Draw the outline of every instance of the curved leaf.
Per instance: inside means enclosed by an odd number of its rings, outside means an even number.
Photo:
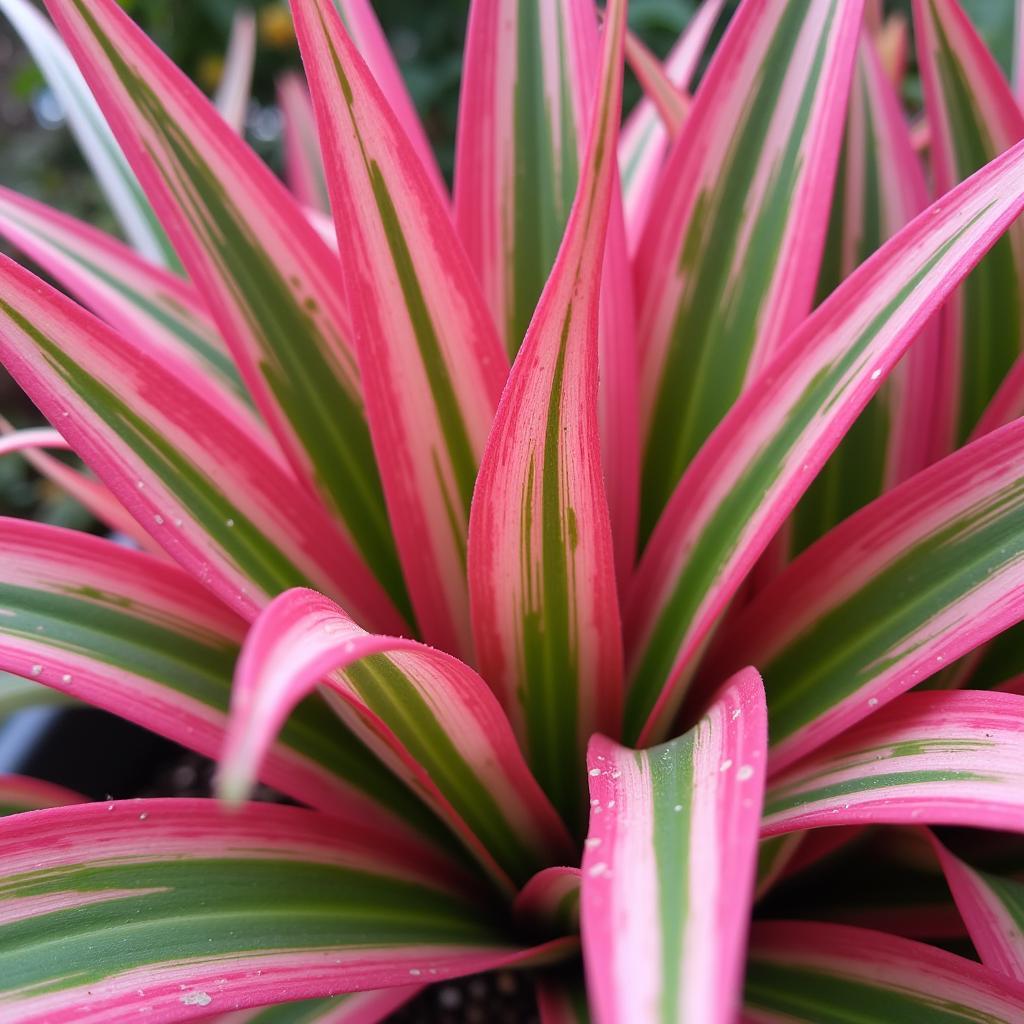
[[[167,350],[155,354],[119,335],[5,257],[0,257],[0,360],[23,389],[130,512],[171,555],[238,612],[251,617],[268,598],[291,585],[310,583],[338,593],[350,592],[352,606],[368,622],[402,626],[384,592],[310,495],[295,481],[273,447],[222,406],[223,395],[190,365]]]
[[[514,726],[538,780],[568,823],[580,825],[583,807],[582,772],[587,740],[595,730],[619,733],[622,695],[621,637],[609,515],[602,478],[597,426],[598,322],[604,246],[616,177],[615,140],[621,101],[625,4],[609,4],[601,68],[601,78],[580,185],[559,255],[505,389],[476,484],[469,536],[469,577],[474,636],[482,673],[497,694]]]
[[[247,430],[256,434],[264,428],[237,400],[251,401],[225,345],[192,287],[181,279],[142,260],[121,243],[82,222],[0,186],[0,232],[39,265],[64,288],[115,329],[151,351],[169,350],[192,363],[196,370],[234,394],[224,395],[224,403],[233,415],[245,421]]]
[[[465,575],[465,544],[473,482],[508,366],[472,270],[448,216],[401,127],[345,31],[330,0],[293,4],[296,28],[311,88],[327,169],[347,295],[355,323],[367,407],[395,534],[417,618],[426,639],[451,652],[468,658],[472,649]]]
[[[937,194],[943,194],[1024,137],[1024,117],[1003,74],[956,0],[913,0],[915,34],[931,140],[930,152]],[[1024,346],[1024,292],[1020,283],[1024,268],[1024,224],[1012,227],[948,301],[943,313],[939,440],[946,450],[964,442]]]
[[[943,824],[1024,832],[1024,696],[983,691],[919,692],[905,694],[819,751],[771,779],[765,799],[762,835],[771,836],[802,829],[853,824]]]
[[[0,518],[0,562],[4,567],[0,598],[0,667],[120,715],[207,756],[217,756],[224,741],[232,671],[246,625],[174,565],[85,534],[19,520]],[[395,841],[437,858],[417,832],[436,838],[440,828],[405,789],[322,705],[308,701],[291,716],[262,766],[261,779],[294,798],[330,811],[346,808],[381,830],[390,829]]]
[[[1024,988],[974,962],[928,945],[874,931],[832,924],[773,921],[753,925],[743,1024],[855,1024],[869,1020],[894,1024],[1005,1024],[1024,1016]]]
[[[455,225],[481,281],[482,290],[509,354],[514,358],[522,346],[554,266],[580,181],[600,71],[600,46],[592,0],[475,0],[470,14],[460,106],[455,195]],[[602,460],[619,576],[623,584],[634,562],[638,502],[637,367],[632,284],[618,189],[614,189],[604,244],[596,234],[592,244],[604,251],[598,333],[598,416]]]
[[[948,850],[932,835],[932,843],[958,908],[970,933],[971,940],[983,963],[992,969],[1024,983],[1024,883],[975,870]]]
[[[122,1021],[145,1010],[147,1020],[166,1022],[209,1016],[210,1012],[368,988],[398,986],[491,968],[525,957],[504,935],[492,911],[452,889],[450,879],[432,872],[368,825],[294,808],[254,804],[230,814],[212,801],[175,799],[90,804],[18,815],[0,820],[0,858],[5,867],[0,889],[0,1013],[25,1024]]]
[[[337,261],[270,170],[226,125],[209,102],[129,19],[114,0],[51,0],[48,6],[142,184],[171,235],[190,276],[232,352],[248,388],[305,489],[318,493],[346,531],[331,544],[344,550],[354,572],[368,579],[367,562],[400,612],[408,609],[364,412],[349,309],[343,298]]]
[[[805,323],[728,414],[681,481],[631,583],[624,616],[632,688],[627,696],[627,736],[662,736],[676,713],[712,626],[828,456],[932,314],[1024,207],[1024,146],[1017,146],[916,218],[855,271]]]
[[[947,457],[845,521],[801,556],[727,625],[719,641],[721,654],[708,670],[709,675],[756,663],[764,675],[771,720],[773,771],[798,760],[899,694],[913,687],[969,650],[1024,618],[1024,420],[1020,420]]]
[[[297,72],[287,72],[277,82],[277,100],[283,119],[283,155],[286,179],[291,191],[304,206],[326,213],[330,210],[325,174],[311,99],[304,78]]]
[[[507,722],[485,683],[469,668],[446,654],[409,640],[366,634],[332,601],[310,591],[294,589],[270,604],[248,635],[236,673],[230,726],[219,778],[219,791],[233,800],[241,797],[254,779],[261,758],[290,709],[330,673],[324,690],[341,698],[332,702],[343,719],[439,814],[500,884],[522,883],[536,870],[553,859],[573,855],[564,828],[526,768]]]
[[[927,189],[919,160],[911,148],[907,124],[897,96],[880,63],[871,36],[862,31],[848,110],[845,139],[818,288],[819,297],[824,298],[849,274],[927,205]],[[933,318],[857,420],[796,507],[793,520],[793,550],[798,553],[833,526],[893,486],[928,465],[937,453],[934,418],[935,390],[938,367],[938,319]]]
[[[642,422],[641,544],[647,539],[689,462],[752,377],[809,312],[827,221],[827,211],[842,135],[841,111],[848,95],[863,0],[793,1],[741,5],[699,88],[685,128],[669,154],[653,201],[659,216],[649,219],[635,259]]]
[[[647,751],[633,751],[596,736],[590,747],[591,822],[582,865],[582,929],[588,984],[596,1020],[602,1024],[692,1021],[704,1024],[729,1024],[735,1019],[757,857],[757,830],[764,780],[767,727],[763,692],[757,672],[749,668],[729,683],[706,717],[690,733]]]

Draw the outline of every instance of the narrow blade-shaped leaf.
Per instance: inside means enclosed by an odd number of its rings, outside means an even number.
[[[234,14],[222,71],[214,98],[214,104],[228,125],[237,133],[242,135],[251,94],[252,79],[256,52],[257,27],[255,14],[249,9],[238,9]]]
[[[431,144],[404,82],[397,63],[375,14],[370,0],[331,0],[349,36],[374,77],[386,101],[417,155],[428,177],[442,200],[447,202],[448,193]]]
[[[119,335],[5,257],[0,257],[0,359],[21,387],[146,530],[176,559],[241,614],[251,617],[266,600],[291,585],[312,584],[346,596],[364,621],[401,629],[401,621],[385,593],[313,498],[296,482],[274,449],[222,406],[223,395],[188,363],[166,350],[151,352]]]
[[[981,691],[921,692],[907,693],[821,750],[771,779],[765,799],[762,835],[769,836],[800,829],[855,824],[944,824],[1024,832],[1024,696]]]
[[[297,474],[301,487],[317,491],[345,528],[348,549],[369,564],[400,611],[408,611],[363,408],[349,311],[344,301],[337,261],[270,170],[227,126],[208,101],[111,0],[53,0],[48,6],[157,212],[170,233],[189,274],[231,350],[249,390]]]
[[[233,668],[246,625],[174,565],[88,535],[24,521],[0,518],[0,555],[5,572],[0,594],[0,668],[122,716],[211,758],[219,754],[224,741]],[[331,811],[350,809],[352,814],[392,834],[395,841],[436,860],[431,843],[416,834],[437,837],[441,829],[415,799],[317,699],[303,703],[290,717],[264,761],[259,778],[295,799]]]
[[[972,943],[986,966],[1024,984],[1024,885],[1022,881],[977,871],[951,852],[932,836],[933,845],[958,908],[969,931]]]
[[[466,67],[461,95],[454,212],[458,232],[480,277],[483,293],[511,357],[522,345],[557,256],[579,183],[599,74],[600,49],[593,3],[589,0],[476,0],[472,6],[467,39]],[[624,582],[633,566],[638,505],[637,364],[632,284],[618,188],[614,190],[605,240],[598,336],[598,417],[602,457],[619,577]]]
[[[278,105],[283,117],[283,154],[286,181],[297,200],[305,206],[327,214],[330,209],[323,162],[311,99],[303,77],[298,72],[288,72],[279,79],[277,89]]]
[[[598,736],[589,747],[591,820],[582,866],[582,931],[589,991],[596,1021],[602,1024],[692,1021],[704,1024],[727,1024],[734,1020],[740,993],[743,957],[757,858],[758,823],[764,782],[767,728],[763,689],[756,671],[748,668],[729,683],[706,717],[693,730],[667,744],[644,751],[632,751]]]
[[[312,91],[326,163],[347,294],[355,320],[368,411],[398,546],[419,624],[426,639],[451,652],[469,657],[472,650],[465,576],[465,550],[469,508],[476,471],[508,366],[468,261],[443,206],[393,113],[354,47],[329,0],[293,4],[296,27]]]
[[[188,283],[142,259],[116,240],[84,223],[0,186],[0,233],[38,264],[65,289],[120,333],[155,351],[165,348],[192,362],[205,377],[213,379],[231,393],[223,398],[229,413],[244,420],[247,432],[258,433],[264,428],[247,410],[238,409],[239,399],[251,402],[229,352],[193,288]]]
[[[583,807],[582,771],[587,741],[594,731],[619,733],[622,695],[622,650],[610,523],[601,470],[597,424],[598,326],[602,257],[616,175],[615,140],[621,101],[625,3],[608,5],[600,83],[579,190],[558,258],[506,387],[477,482],[470,528],[469,571],[474,633],[482,674],[496,691],[516,729],[537,778],[567,821],[580,826]]]
[[[1024,987],[972,961],[931,946],[875,931],[834,924],[766,920],[753,925],[743,1018],[744,1024],[854,1024],[865,1020],[897,1024],[1007,1024],[1024,1016]]]
[[[238,1011],[204,1019],[204,1024],[381,1024],[421,991],[422,987],[396,987],[348,994],[320,999],[297,1000],[248,1011]]]
[[[642,446],[641,543],[647,538],[687,465],[750,379],[809,312],[827,221],[828,203],[842,136],[842,119],[835,113],[845,108],[863,6],[861,0],[744,4],[734,17],[695,98],[686,126],[670,152],[653,201],[659,216],[649,219],[635,262],[641,371]]]
[[[291,708],[331,673],[324,690],[341,698],[332,702],[349,726],[431,805],[498,882],[507,886],[510,878],[520,885],[543,864],[573,855],[565,830],[527,769],[505,716],[482,679],[456,659],[413,641],[365,633],[332,601],[311,591],[295,590],[282,595],[269,605],[248,636],[236,674],[231,727],[222,760],[219,788],[224,795],[240,798],[256,776],[260,760]]]
[[[773,765],[776,770],[800,758],[878,708],[1024,617],[1024,420],[1019,420],[940,461],[851,517],[802,555],[727,626],[721,637],[717,668],[708,667],[709,676],[750,663],[757,664],[764,675],[772,726]]]
[[[824,298],[884,242],[927,206],[927,190],[920,163],[911,147],[907,125],[899,100],[879,61],[872,38],[862,30],[847,117],[846,132],[833,201],[833,207],[818,286],[818,298]],[[797,553],[841,520],[928,464],[936,453],[934,410],[938,355],[938,317],[917,338],[910,350],[857,420],[797,506],[793,524],[792,549]]]
[[[583,974],[579,968],[567,968],[555,973],[550,973],[538,979],[537,988],[537,1001],[541,1024],[591,1024],[593,1019],[590,1012]]]
[[[34,778],[13,774],[0,774],[0,815],[7,815],[32,810],[81,803],[85,802],[87,798],[65,787]]]
[[[176,799],[112,802],[32,812],[0,820],[0,851],[6,869],[0,889],[0,1013],[25,1024],[117,1021],[146,1010],[146,1020],[169,1022],[209,1016],[211,1012],[360,989],[407,985],[421,977],[439,979],[524,959],[524,953],[504,936],[489,909],[453,890],[450,879],[413,859],[370,825],[290,807],[254,804],[231,814],[213,801]]]
[[[635,107],[623,124],[619,139],[618,154],[623,193],[623,204],[628,246],[631,256],[635,253],[649,212],[670,140],[668,131],[656,106],[650,99],[644,98]],[[664,60],[664,75],[681,91],[688,90],[705,49],[724,6],[724,0],[704,0]]]
[[[682,480],[635,574],[626,605],[625,623],[632,688],[627,697],[627,736],[662,736],[675,714],[711,627],[812,479],[930,316],[1024,207],[1024,146],[1018,146],[925,211],[860,267],[814,313],[732,409]]]
[[[943,194],[1024,137],[1024,117],[1003,74],[956,0],[913,0],[915,32],[931,140],[930,151],[937,195]],[[1024,345],[1024,291],[1020,282],[1024,273],[1024,224],[1011,228],[948,301],[943,313],[939,393],[939,442],[947,451],[967,439]]]
[[[177,256],[126,159],[122,153],[82,74],[64,43],[49,22],[29,0],[0,0],[0,9],[25,43],[65,113],[70,128],[100,187],[126,236],[137,251],[147,259],[176,271],[181,269]]]

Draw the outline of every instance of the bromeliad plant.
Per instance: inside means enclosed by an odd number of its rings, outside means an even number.
[[[0,521],[0,668],[110,710],[219,760],[219,799],[74,803],[75,795],[17,777],[2,780],[0,805],[20,812],[0,820],[0,1018],[21,1022],[218,1019],[377,1022],[432,981],[512,964],[533,971],[544,1024],[767,1021],[1024,1020],[1022,847],[1004,836],[999,857],[927,826],[1024,833],[1024,668],[1012,628],[1024,615],[1024,226],[1024,114],[955,0],[914,0],[933,202],[900,105],[874,50],[880,9],[855,0],[748,0],[740,4],[693,96],[688,90],[725,4],[706,0],[664,67],[627,35],[625,0],[608,0],[601,32],[591,0],[473,0],[469,20],[454,194],[450,199],[367,0],[292,0],[307,81],[282,82],[291,195],[235,134],[249,58],[240,42],[222,117],[110,0],[46,0],[58,33],[26,0],[0,0],[61,96],[135,249],[22,196],[0,191],[0,230],[87,309],[6,259],[0,265],[0,360],[53,426],[4,438],[144,549],[25,521]],[[619,126],[625,52],[651,96]],[[302,806],[244,803],[257,777]],[[829,866],[867,841],[874,876]],[[70,446],[96,474],[86,478],[39,447]],[[790,881],[824,877],[810,910]]]

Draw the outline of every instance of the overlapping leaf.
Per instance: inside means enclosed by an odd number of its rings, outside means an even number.
[[[25,43],[65,113],[71,130],[122,228],[134,247],[145,257],[172,270],[180,270],[180,263],[165,233],[144,194],[135,175],[117,144],[104,117],[72,56],[49,22],[29,0],[0,0],[0,9]]]
[[[598,90],[580,185],[561,250],[504,392],[476,486],[469,538],[469,572],[474,634],[482,673],[498,694],[517,731],[536,776],[566,820],[578,826],[582,819],[582,770],[587,740],[594,731],[619,732],[622,694],[622,650],[610,523],[602,476],[597,424],[598,330],[602,257],[616,179],[615,140],[621,101],[625,3],[609,5]]]
[[[455,193],[455,221],[509,354],[514,357],[523,343],[559,251],[581,175],[598,78],[599,49],[593,3],[588,0],[477,0],[472,7],[467,39],[465,76],[461,93]],[[638,497],[637,366],[632,285],[618,189],[614,190],[608,226],[591,240],[605,252],[601,282],[598,411],[602,457],[619,574],[624,581],[633,565]]]
[[[2,517],[0,521],[0,554],[5,573],[0,593],[0,668],[120,715],[207,756],[217,756],[223,744],[232,670],[245,629],[244,623],[174,565],[77,532]],[[313,699],[295,710],[265,760],[259,777],[296,799],[327,810],[347,809],[430,858],[430,842],[417,838],[417,830],[436,838],[440,829],[413,798],[320,702]]]
[[[222,398],[226,411],[243,422],[247,431],[258,434],[263,428],[247,410],[238,408],[238,399],[250,400],[231,357],[193,288],[179,278],[148,263],[119,242],[84,223],[9,190],[0,188],[0,232],[44,269],[58,283],[118,331],[154,353],[164,348],[191,362],[208,381],[219,383],[228,393]]]
[[[0,854],[6,867],[0,889],[0,1014],[27,1024],[123,1020],[144,1010],[147,1019],[160,1022],[196,1019],[217,1011],[369,988],[403,986],[493,967],[525,957],[506,937],[490,909],[457,893],[448,877],[424,865],[368,824],[283,806],[253,805],[231,814],[213,802],[181,799],[114,802],[35,812],[0,820]]]
[[[906,121],[897,96],[880,63],[871,36],[862,31],[847,116],[846,131],[818,288],[819,299],[827,297],[852,271],[927,205],[927,191],[921,166],[911,146]],[[937,331],[939,318],[935,318],[916,339],[912,347],[856,422],[797,506],[793,521],[792,550],[799,551],[857,509],[927,465],[938,453],[935,438],[935,390],[939,356]]]
[[[937,195],[944,193],[1024,137],[1024,117],[1004,76],[957,0],[914,0],[915,33],[931,138],[930,153]],[[940,409],[939,438],[948,450],[968,437],[1024,345],[1024,292],[1020,283],[1024,272],[1024,226],[1019,224],[1009,230],[951,298],[944,311],[939,390]],[[1014,414],[1024,413],[1024,404]]]
[[[951,891],[982,962],[995,970],[1024,984],[1024,882],[975,870],[933,838],[933,844]]]
[[[6,258],[0,260],[0,360],[29,396],[140,523],[177,560],[232,607],[249,616],[272,595],[290,586],[307,582],[347,596],[364,621],[400,629],[401,621],[382,589],[311,496],[296,482],[274,449],[221,405],[223,395],[187,362],[165,350],[154,353],[117,334]]]
[[[771,836],[799,829],[856,824],[945,824],[1024,832],[1024,696],[980,691],[920,692],[905,694],[816,753],[771,779],[765,799],[762,835]]]
[[[341,699],[333,702],[350,727],[429,803],[500,883],[510,889],[509,878],[521,885],[537,868],[572,854],[564,828],[526,767],[504,715],[482,679],[456,659],[410,640],[366,634],[334,603],[312,591],[296,590],[280,596],[268,607],[249,634],[237,669],[231,728],[222,762],[220,789],[226,795],[241,797],[255,776],[262,757],[291,708],[331,672],[325,691]]]
[[[646,550],[631,585],[625,613],[627,660],[633,685],[627,697],[627,736],[648,739],[664,734],[674,716],[712,625],[838,442],[941,301],[957,285],[1024,207],[1024,148],[1018,145],[913,221],[848,278],[808,320],[730,412],[688,470]]]
[[[750,379],[809,312],[827,220],[827,206],[841,141],[842,122],[835,112],[845,107],[863,5],[859,0],[799,1],[743,5],[733,19],[696,96],[690,116],[665,165],[654,201],[659,216],[650,219],[636,256],[638,335],[642,357],[640,387],[642,426],[641,542],[646,539],[692,457]]]
[[[729,624],[722,635],[718,672],[750,663],[758,665],[764,674],[772,727],[773,764],[780,767],[798,759],[887,702],[1024,617],[1024,420],[1018,420],[944,459],[851,517],[802,555]]]
[[[691,732],[662,746],[635,752],[598,736],[590,746],[591,823],[583,860],[582,931],[591,1004],[599,1024],[692,1021],[704,1024],[728,1024],[735,1019],[757,855],[757,831],[764,781],[767,726],[763,692],[757,673],[748,668],[727,686],[708,714]]]
[[[173,239],[191,277],[232,352],[248,388],[298,474],[301,488],[316,489],[344,526],[349,560],[369,564],[399,610],[408,610],[364,413],[349,310],[342,301],[336,260],[280,184],[257,156],[232,132],[205,98],[123,13],[114,0],[55,0],[48,6],[137,175]]]
[[[634,254],[644,228],[669,143],[669,133],[655,104],[650,99],[643,99],[633,110],[622,126],[618,152],[623,192],[623,204],[629,250]],[[688,88],[723,7],[725,0],[704,0],[664,60],[664,74],[680,91]]]
[[[396,537],[417,618],[426,638],[449,652],[469,657],[472,650],[464,563],[469,506],[477,468],[508,366],[491,320],[449,217],[399,124],[341,24],[329,0],[294,4],[296,27],[312,92],[327,168],[348,301],[354,317],[368,411]]]
[[[821,1024],[825,1021],[844,1024],[867,1020],[898,1024],[968,1024],[1003,1024],[1024,1016],[1024,988],[976,963],[934,947],[874,931],[833,924],[765,921],[754,924],[747,977],[743,1024]]]

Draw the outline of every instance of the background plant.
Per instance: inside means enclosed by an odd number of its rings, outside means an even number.
[[[292,8],[310,91],[293,77],[282,84],[289,194],[240,136],[249,50],[225,73],[216,110],[111,0],[49,0],[62,41],[27,3],[2,0],[62,96],[130,246],[11,190],[0,191],[0,230],[73,298],[6,258],[0,265],[0,360],[52,425],[4,439],[141,550],[28,520],[0,519],[0,668],[111,710],[220,761],[218,800],[87,801],[29,779],[4,778],[0,847],[0,1007],[13,1020],[183,1020],[242,1010],[267,1019],[379,1020],[429,982],[506,965],[531,970],[544,1021],[751,1020],[1018,1020],[1024,1012],[1020,932],[1024,727],[1016,624],[1022,617],[1024,377],[1021,287],[1024,121],[1012,87],[955,0],[919,0],[913,7],[926,118],[910,127],[897,98],[906,28],[875,4],[821,0],[702,4],[664,67],[625,33],[625,2],[609,3],[602,37],[589,1],[474,3],[466,44],[453,196],[368,5],[296,0]],[[651,96],[619,131],[624,53]],[[304,806],[243,803],[257,777]],[[82,475],[42,450],[70,446],[96,475]]]

